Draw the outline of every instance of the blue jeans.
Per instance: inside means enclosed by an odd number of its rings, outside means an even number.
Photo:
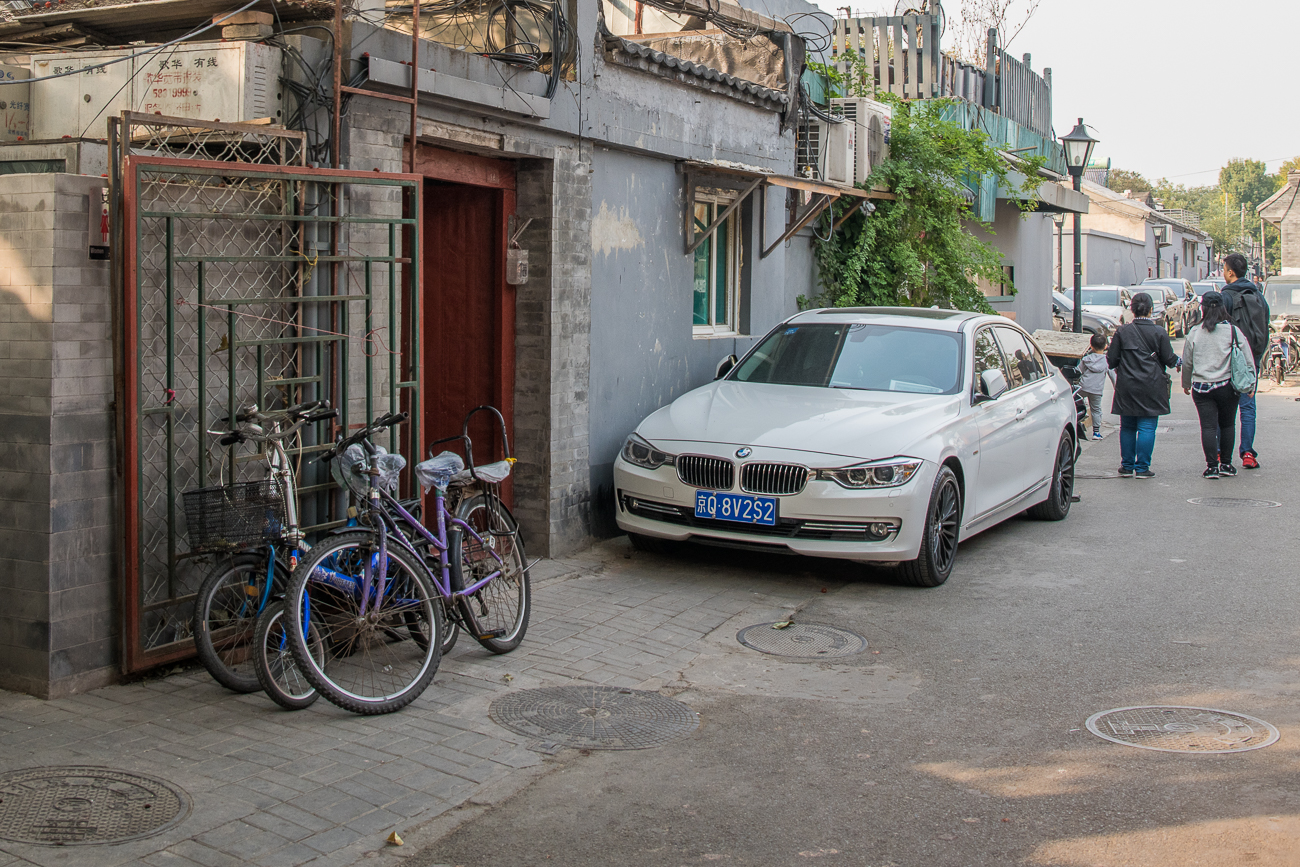
[[[1149,471],[1155,439],[1158,417],[1121,416],[1120,435],[1120,442],[1122,462],[1122,469],[1140,472]]]
[[[1256,428],[1256,394],[1239,394],[1239,403],[1241,423],[1241,432],[1239,452],[1243,457],[1248,453],[1255,454],[1253,444]]]

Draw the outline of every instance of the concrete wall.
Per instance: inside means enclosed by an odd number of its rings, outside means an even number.
[[[1101,284],[1127,286],[1140,283],[1148,277],[1148,268],[1154,269],[1154,245],[1141,243],[1128,236],[1119,236],[1099,231],[1086,231],[1083,235],[1083,285],[1097,285]],[[1067,288],[1073,286],[1072,239],[1067,232],[1065,255]]]
[[[1055,284],[1054,254],[1055,248],[1055,229],[1049,214],[1034,212],[1025,216],[1013,202],[998,199],[991,233],[978,224],[970,223],[967,228],[978,238],[1003,252],[1004,264],[1014,266],[1014,280],[1017,291],[1014,296],[988,297],[989,302],[998,313],[1014,313],[1016,322],[1029,331],[1052,328],[1051,292]]]
[[[97,178],[49,174],[0,176],[0,597],[0,686],[52,697],[103,684],[115,676],[117,625],[114,558],[118,528],[116,524],[112,400],[112,352],[108,261],[90,261],[87,254],[88,193],[93,190],[97,206],[101,181]]]
[[[788,250],[808,250],[808,239],[798,236],[761,260],[756,210],[765,206],[762,196],[751,197],[742,208],[741,320],[744,337],[697,339],[692,335],[693,257],[685,253],[683,235],[683,180],[672,161],[647,159],[597,146],[592,165],[593,232],[591,314],[591,467],[593,531],[597,536],[615,533],[611,466],[625,438],[645,416],[688,391],[712,380],[718,361],[731,353],[740,355],[783,318],[797,312],[795,296],[810,293],[809,259],[802,255],[798,273],[787,269]],[[784,195],[779,192],[766,198],[768,232],[784,224]]]

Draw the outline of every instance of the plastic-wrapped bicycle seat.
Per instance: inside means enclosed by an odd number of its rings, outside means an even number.
[[[453,478],[464,469],[464,460],[458,455],[449,451],[445,451],[432,458],[421,462],[416,465],[416,474],[423,489],[427,491],[434,488],[445,491],[449,486]]]
[[[367,469],[369,457],[361,445],[355,444],[350,446],[331,463],[331,473],[337,482],[344,484],[356,495],[364,497],[367,493],[367,476],[356,471]],[[392,493],[397,489],[401,472],[406,466],[406,458],[397,454],[389,454],[381,447],[377,447],[379,453],[374,458],[376,468],[379,472],[376,482],[379,489]]]
[[[511,474],[512,461],[503,460],[486,465],[476,466],[473,471],[480,481],[495,484],[503,482]],[[475,480],[469,469],[463,469],[453,477],[451,483],[458,486],[465,486],[473,484]]]

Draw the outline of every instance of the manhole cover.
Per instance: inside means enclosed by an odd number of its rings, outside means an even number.
[[[183,792],[166,782],[147,776],[94,767],[52,767],[27,769],[0,774],[0,839],[16,842],[49,845],[67,845],[119,843],[157,834],[181,822],[189,813],[189,800]]]
[[[698,725],[698,715],[682,703],[652,692],[593,685],[543,688],[514,692],[494,700],[489,707],[489,715],[498,724],[510,730],[545,742],[580,748],[612,750],[644,749],[663,745],[695,730]]]
[[[1280,507],[1281,503],[1274,501],[1238,498],[1210,497],[1201,497],[1187,500],[1191,504],[1214,507],[1238,507],[1271,508]]]
[[[772,622],[745,627],[737,635],[737,639],[741,644],[764,653],[807,659],[824,659],[850,656],[862,652],[868,646],[865,638],[849,630],[825,625],[795,623],[780,629],[775,628]]]
[[[1173,706],[1146,706],[1114,709],[1095,714],[1086,721],[1087,729],[1100,737],[1116,743],[1159,751],[1195,753],[1221,753],[1247,751],[1268,746],[1279,740],[1279,733],[1272,725],[1244,714],[1208,708]]]

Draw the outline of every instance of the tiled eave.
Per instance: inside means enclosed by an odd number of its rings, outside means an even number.
[[[732,97],[747,103],[774,111],[783,111],[790,100],[787,94],[736,77],[706,66],[682,59],[611,34],[605,34],[606,57],[609,61],[630,68],[637,69],[670,80]]]

